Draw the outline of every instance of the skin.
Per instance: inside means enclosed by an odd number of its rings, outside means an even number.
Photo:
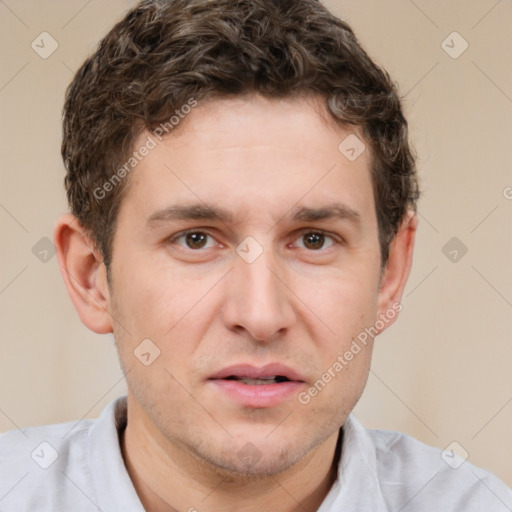
[[[109,282],[101,256],[76,219],[66,213],[56,225],[55,238],[61,270],[70,295],[85,326],[100,334],[113,332],[128,385],[128,426],[121,442],[126,466],[146,510],[250,511],[277,510],[284,512],[317,510],[336,477],[335,450],[339,431],[362,394],[369,371],[373,344],[372,340],[307,404],[301,404],[295,395],[274,407],[253,408],[240,405],[214,387],[207,377],[231,364],[281,362],[301,373],[305,382],[301,391],[307,390],[349,348],[354,338],[399,302],[410,270],[417,218],[409,212],[392,243],[387,267],[382,270],[368,148],[352,163],[337,148],[351,132],[363,139],[356,127],[341,127],[330,119],[318,97],[272,100],[255,95],[198,104],[175,132],[152,149],[130,174],[128,191],[122,203],[114,238]],[[234,222],[201,219],[148,222],[149,217],[177,202],[197,202],[227,209],[234,214]],[[300,206],[318,208],[339,202],[357,213],[357,220],[335,218],[308,222],[291,220],[291,213]],[[147,337],[160,349],[160,356],[147,367],[134,356],[134,349]],[[235,250],[248,235],[254,238],[264,251],[253,263],[247,263]],[[261,458],[249,466],[236,453],[250,441]],[[199,244],[179,234],[190,228],[209,235]],[[327,234],[314,245],[306,235],[319,230]],[[149,134],[144,131],[135,143],[137,148]]]

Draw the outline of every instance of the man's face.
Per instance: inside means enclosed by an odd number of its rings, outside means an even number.
[[[200,104],[189,114],[177,132],[158,143],[131,173],[130,184],[120,210],[113,247],[110,305],[121,362],[126,371],[134,418],[139,418],[162,446],[170,443],[222,469],[255,474],[272,474],[289,468],[340,428],[360,397],[369,373],[372,345],[371,340],[339,371],[332,370],[337,358],[349,350],[354,338],[374,323],[379,313],[380,254],[368,149],[352,162],[337,147],[354,130],[342,129],[331,122],[317,100],[266,100],[257,96]],[[227,211],[231,218],[179,218],[174,207],[194,205]],[[309,400],[300,399],[330,367],[333,377]],[[262,384],[255,380],[234,380],[244,377],[267,377],[286,373],[293,382]],[[338,207],[338,214],[322,219],[306,217],[304,209],[320,210]],[[161,353],[148,367],[141,362],[139,345],[147,338],[142,361],[153,360],[157,346]],[[244,448],[260,461],[250,466],[240,449]],[[134,147],[142,146],[150,133],[142,133]],[[268,364],[284,365],[261,371]]]

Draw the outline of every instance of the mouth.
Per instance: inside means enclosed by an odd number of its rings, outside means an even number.
[[[269,408],[278,406],[290,399],[305,385],[305,379],[296,371],[279,363],[271,363],[259,368],[248,364],[241,364],[228,367],[211,376],[207,381],[212,383],[217,392],[221,394],[224,398],[235,402],[243,407],[256,408]]]
[[[259,385],[278,384],[288,382],[305,382],[304,378],[299,372],[280,363],[270,363],[262,367],[257,367],[250,364],[243,364],[233,365],[225,368],[210,377],[209,380],[228,380],[237,381],[249,385]]]
[[[240,382],[244,384],[251,385],[263,385],[276,384],[286,382],[291,382],[286,376],[279,375],[268,377],[251,379],[253,378],[242,377],[231,375],[224,380],[232,380]]]

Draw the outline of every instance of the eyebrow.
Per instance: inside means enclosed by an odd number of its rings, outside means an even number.
[[[313,208],[299,207],[292,216],[292,220],[297,221],[303,221],[312,222],[316,221],[336,218],[350,220],[359,223],[360,219],[359,213],[346,205],[337,203],[318,208]]]
[[[202,220],[217,221],[234,224],[235,215],[231,212],[222,208],[210,206],[203,203],[186,203],[184,204],[175,204],[154,213],[149,217],[146,223],[148,227],[152,227],[157,224],[179,220]],[[359,223],[360,221],[360,216],[358,212],[344,204],[340,203],[334,203],[318,208],[299,207],[292,209],[289,218],[293,221],[313,222],[322,220],[337,219],[344,219]]]
[[[234,219],[233,214],[221,208],[209,206],[205,204],[197,203],[191,204],[180,204],[172,205],[162,210],[156,212],[149,217],[146,224],[150,226],[158,223],[179,220],[215,220],[228,223],[232,223]]]

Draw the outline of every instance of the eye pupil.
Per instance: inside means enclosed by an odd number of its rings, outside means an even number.
[[[308,247],[311,248],[317,249],[322,247],[324,242],[324,235],[320,233],[310,233],[304,236],[307,241],[306,246],[311,245],[314,247]]]
[[[192,248],[201,248],[205,245],[206,237],[207,235],[203,233],[197,232],[193,232],[195,233],[188,233],[186,236],[187,245]]]

